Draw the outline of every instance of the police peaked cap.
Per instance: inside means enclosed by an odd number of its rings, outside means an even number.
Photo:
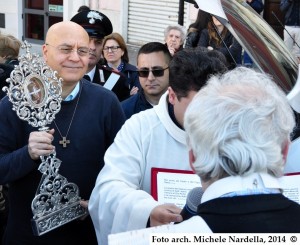
[[[80,25],[86,30],[90,37],[100,38],[101,39],[108,35],[112,33],[113,29],[111,22],[108,17],[101,13],[95,10],[90,10],[88,11],[82,11],[73,16],[71,20],[72,21]]]

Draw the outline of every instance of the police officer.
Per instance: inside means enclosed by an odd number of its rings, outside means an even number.
[[[130,96],[130,90],[128,84],[127,86],[126,77],[122,74],[105,65],[100,64],[102,59],[102,46],[104,37],[112,33],[113,29],[111,22],[108,17],[101,13],[95,10],[91,10],[87,11],[82,11],[78,13],[72,17],[71,21],[75,22],[80,25],[86,30],[89,35],[90,39],[89,45],[90,49],[90,53],[88,69],[86,74],[84,78],[93,82],[101,85],[108,89],[113,91],[117,96],[120,101],[124,100]]]

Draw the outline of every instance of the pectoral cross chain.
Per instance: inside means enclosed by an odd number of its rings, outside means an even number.
[[[60,144],[64,147],[62,148],[66,148],[68,146],[66,145],[70,143],[70,140],[67,140],[66,137],[62,137],[62,140],[59,141],[59,145]]]
[[[66,133],[64,137],[60,130],[55,121],[55,120],[53,121],[58,131],[58,132],[62,139],[59,142],[60,146],[61,144],[63,148],[66,148],[68,143],[69,144],[70,144],[70,140],[67,140],[67,139],[69,132],[70,129],[75,115],[80,98],[81,94],[82,86],[80,86],[80,90],[79,93],[73,114],[71,119]]]

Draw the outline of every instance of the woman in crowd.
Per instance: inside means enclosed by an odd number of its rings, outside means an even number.
[[[124,75],[127,79],[128,86],[130,89],[130,95],[135,95],[140,88],[139,78],[136,67],[130,64],[129,63],[128,51],[124,40],[122,36],[118,33],[112,33],[104,38],[103,45],[103,55],[108,66],[118,71]]]
[[[197,47],[198,42],[200,37],[200,34],[203,29],[207,28],[207,25],[211,17],[210,14],[200,9],[199,8],[196,21],[189,26],[185,44],[185,48],[192,48]]]
[[[186,37],[186,28],[180,25],[176,25],[174,26],[169,26],[165,29],[164,33],[165,43],[167,46],[172,57],[176,52],[177,52],[182,49],[183,49],[183,45]]]
[[[229,68],[231,69],[235,67],[240,64],[241,64],[241,60],[242,48],[241,46],[229,31],[216,17],[212,16],[208,24],[206,29],[202,30],[198,44],[198,46],[205,47],[210,50],[216,49],[224,54],[229,64]]]
[[[19,51],[21,46],[21,42],[18,39],[11,35],[1,34],[0,32],[0,100],[6,95],[2,90],[3,86],[8,86],[6,79],[10,77],[10,72],[14,69],[14,65],[18,65],[18,59]],[[7,200],[8,186],[4,185],[4,186],[0,185],[0,245],[1,243],[2,237],[5,229],[8,215]]]
[[[21,42],[16,38],[12,35],[0,34],[0,99],[5,96],[5,94],[2,90],[3,87],[8,85],[8,83],[6,83],[6,79],[9,78],[11,72],[14,68],[14,65],[18,65],[18,59],[19,51],[21,46]]]
[[[19,51],[21,46],[21,42],[18,39],[11,35],[0,34],[0,63],[8,64],[13,65],[17,65],[18,63],[18,59]]]

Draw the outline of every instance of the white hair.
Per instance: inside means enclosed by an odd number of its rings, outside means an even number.
[[[197,173],[203,181],[215,180],[226,176],[247,175],[256,172],[262,172],[271,174],[277,177],[281,176],[283,172],[284,162],[283,152],[284,148],[290,139],[290,135],[295,125],[294,115],[284,93],[272,80],[268,75],[246,68],[240,67],[229,72],[220,77],[214,76],[207,82],[207,86],[201,89],[194,98],[186,110],[184,121],[184,126],[188,136],[188,143],[193,151],[196,160],[193,165]]]
[[[185,27],[180,25],[176,25],[172,26],[167,26],[165,30],[164,29],[164,34],[165,42],[167,38],[169,34],[169,33],[171,30],[175,30],[179,31],[181,35],[180,34],[181,40],[181,44],[183,44],[186,38],[186,34],[187,32]]]

